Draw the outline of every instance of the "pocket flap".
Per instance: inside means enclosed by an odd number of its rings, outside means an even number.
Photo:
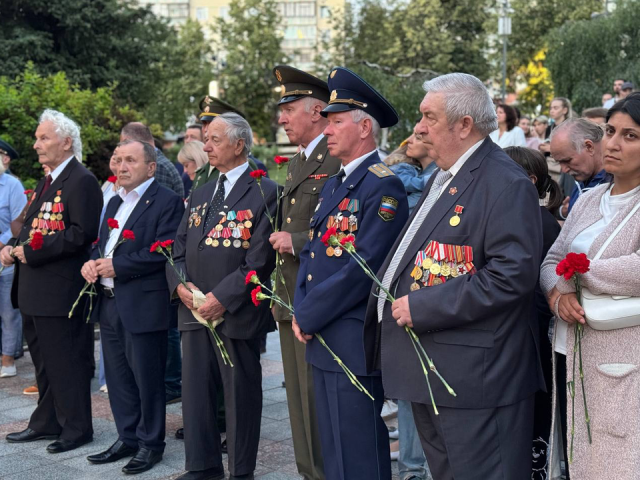
[[[433,341],[437,343],[485,348],[492,348],[494,345],[494,334],[490,331],[474,329],[452,329],[439,332],[433,334]]]
[[[322,184],[306,184],[301,186],[303,193],[312,195],[319,194],[322,188]]]

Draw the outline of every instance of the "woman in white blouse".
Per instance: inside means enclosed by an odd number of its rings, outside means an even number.
[[[489,134],[491,139],[502,148],[513,146],[526,147],[526,139],[523,130],[517,126],[517,116],[514,108],[504,104],[499,104],[496,109],[498,124],[498,129]]]

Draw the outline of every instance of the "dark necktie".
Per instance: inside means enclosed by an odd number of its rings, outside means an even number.
[[[226,179],[226,174],[220,174],[216,190],[209,207],[204,225],[204,232],[207,233],[208,226],[212,218],[219,213],[220,210],[223,205],[225,197],[225,191],[224,182]]]
[[[50,174],[47,174],[45,178],[45,182],[42,190],[40,195],[42,195],[47,191],[50,186],[52,182],[52,178]]]
[[[335,175],[337,183],[334,188],[332,192],[332,196],[335,191],[342,183],[346,175],[344,168],[341,168],[337,174]]]

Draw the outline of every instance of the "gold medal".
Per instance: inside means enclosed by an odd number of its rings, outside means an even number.
[[[410,275],[410,276],[416,280],[418,280],[423,276],[421,267],[415,266]]]
[[[233,241],[233,247],[236,248],[240,248],[242,244],[243,243],[239,240],[237,239]]]
[[[328,248],[327,246],[326,252],[327,256],[332,257],[334,254],[334,248],[330,246]]]
[[[215,226],[215,230],[217,231],[221,231],[223,230],[223,226],[222,224],[218,224]]]
[[[209,246],[212,245],[213,241],[214,240],[210,237],[209,237],[205,240],[205,244]]]
[[[201,217],[197,216],[199,217],[196,217],[194,223],[197,228],[200,225],[201,221]]]
[[[231,241],[229,239],[225,239],[223,242],[223,246],[226,247],[232,246],[231,245]]]
[[[215,239],[214,239],[212,243],[213,248],[214,247],[218,247],[219,245],[219,240]]]
[[[56,218],[59,222],[60,221],[63,219],[63,215],[60,213],[59,212],[56,216]]]
[[[311,241],[313,240],[314,230],[314,229],[310,229],[309,232],[308,237],[310,242]]]
[[[461,220],[459,216],[458,215],[454,215],[456,216],[451,217],[449,221],[450,225],[453,227],[455,227],[459,225]]]
[[[248,220],[244,222],[244,226],[247,228],[251,228],[253,224],[252,223],[252,222]]]
[[[55,204],[56,203],[59,203],[61,201],[61,197],[60,196],[56,196],[54,199]]]
[[[251,244],[247,241],[243,241],[242,243],[242,247],[245,249],[249,249],[250,245]]]
[[[450,275],[452,278],[456,278],[458,275],[457,269],[454,265],[454,267],[450,269]]]
[[[41,233],[44,235],[48,234],[48,229],[45,228],[41,230]]]
[[[343,251],[341,247],[336,247],[334,250],[334,256],[339,257],[342,255]]]
[[[42,219],[44,215],[43,212],[39,212],[38,214],[38,218],[41,219]]]
[[[445,263],[441,266],[441,272],[440,272],[442,276],[446,277],[450,276],[451,272],[451,269],[449,265]]]
[[[433,262],[434,261],[430,258],[426,258],[423,262],[422,267],[423,269],[428,270],[432,266]]]
[[[416,282],[413,282],[410,287],[410,291],[415,291],[420,289],[420,285]]]
[[[227,226],[230,228],[236,228],[236,223],[232,221],[230,222],[229,222]]]
[[[429,269],[430,273],[434,275],[438,275],[440,273],[441,269],[440,265],[437,263],[433,263]]]
[[[433,286],[442,284],[444,282],[438,277],[433,280],[432,285]]]

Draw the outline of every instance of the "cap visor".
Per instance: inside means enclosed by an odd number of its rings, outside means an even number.
[[[351,110],[358,107],[351,107],[350,105],[346,104],[331,104],[324,108],[321,113],[322,116],[326,117],[328,113],[337,113]]]
[[[305,97],[304,95],[294,95],[290,96],[285,96],[281,98],[278,102],[278,105],[289,103]]]

